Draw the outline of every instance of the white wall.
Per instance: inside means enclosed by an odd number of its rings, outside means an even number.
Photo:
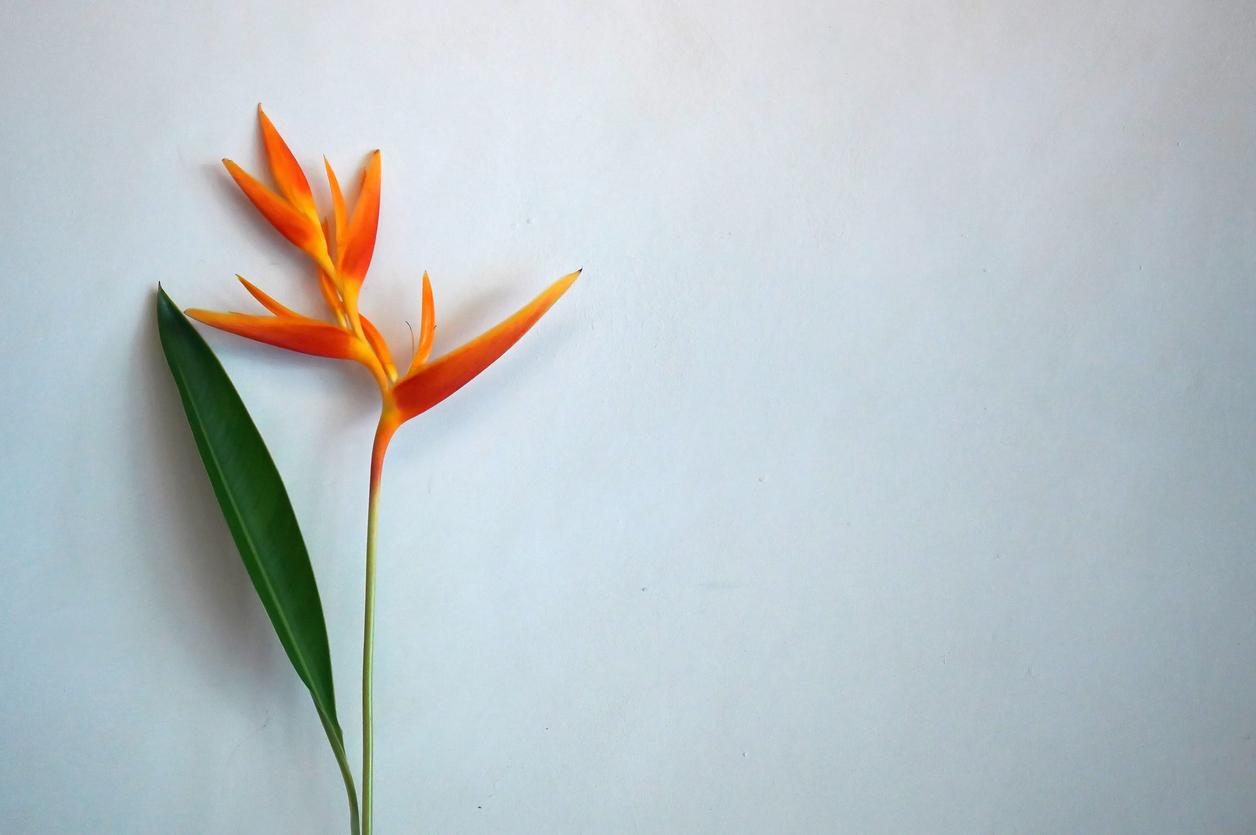
[[[567,270],[585,266],[584,279],[516,350],[472,386],[398,435],[385,477],[379,623],[377,833],[1236,833],[1256,830],[1256,153],[1256,21],[1250,2],[785,3],[355,4],[284,1],[190,12],[147,3],[6,3],[0,46],[0,275],[4,285],[0,622],[0,830],[9,833],[344,833],[339,779],[312,709],[273,636],[222,524],[156,343],[151,296],[159,279],[182,305],[249,309],[235,271],[310,311],[318,298],[298,259],[246,208],[217,161],[225,155],[258,167],[254,104],[262,100],[313,175],[325,151],[347,175],[371,147],[384,149],[384,216],[364,303],[400,351],[418,314],[418,276],[432,271],[444,348],[475,334]],[[375,403],[370,382],[357,370],[211,335],[270,444],[306,530],[328,613],[342,716],[357,752],[356,686],[367,453]]]

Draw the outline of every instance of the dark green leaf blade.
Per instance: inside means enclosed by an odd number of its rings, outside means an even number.
[[[357,832],[356,798],[336,714],[330,653],[322,605],[309,557],[286,489],[261,436],[229,378],[206,342],[160,286],[157,295],[157,316],[161,344],[182,400],[187,417],[214,491],[245,566],[291,663],[311,694],[341,768],[350,800],[351,828]]]
[[[327,635],[321,602],[309,557],[286,490],[261,436],[229,378],[209,346],[163,290],[159,289],[157,310],[161,342],[185,408],[198,447],[216,495],[250,578],[298,675],[310,690],[316,703],[334,717],[334,695]]]

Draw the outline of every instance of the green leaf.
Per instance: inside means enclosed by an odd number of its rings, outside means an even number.
[[[287,654],[296,671],[309,690],[340,765],[350,799],[352,830],[357,831],[356,794],[344,749],[342,733],[336,715],[330,654],[323,610],[310,560],[286,489],[263,440],[224,369],[202,337],[160,286],[157,295],[157,316],[161,344],[176,383],[200,454],[240,556]]]

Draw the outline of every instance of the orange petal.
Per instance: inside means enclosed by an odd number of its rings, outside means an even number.
[[[434,300],[429,275],[425,270],[422,281],[422,301],[420,331],[419,341],[414,353],[408,373],[413,373],[426,362],[431,353],[434,341],[435,318],[434,309]]]
[[[360,320],[366,340],[390,379],[396,379],[396,368],[386,342],[378,330],[368,318],[360,315]]]
[[[195,309],[186,311],[188,316],[216,328],[241,336],[278,347],[307,354],[342,359],[353,359],[367,363],[370,351],[362,342],[351,334],[332,325],[305,318],[258,316],[235,313],[224,313]]]
[[[325,271],[319,270],[319,286],[324,298],[340,325],[344,327],[347,323],[345,312],[340,298],[330,278]]]
[[[377,233],[380,203],[381,161],[380,153],[377,149],[370,157],[363,174],[361,188],[347,229],[344,243],[339,248],[339,263],[342,279],[360,285],[365,278],[373,253]]]
[[[251,295],[270,312],[278,316],[302,318],[299,314],[278,302],[263,291],[238,274],[237,278]]]
[[[395,386],[393,393],[402,420],[407,420],[431,408],[455,392],[489,366],[522,337],[574,282],[581,272],[577,270],[554,283],[531,302],[509,318],[475,339],[410,374]]]
[[[338,253],[344,249],[347,219],[347,210],[339,182],[328,160],[324,157],[325,167],[333,204],[335,241]]]
[[[253,204],[282,235],[312,258],[323,268],[332,271],[332,267],[323,236],[317,221],[303,215],[230,160],[224,158],[223,163],[237,184]]]
[[[298,162],[259,104],[258,114],[264,146],[272,174],[280,192],[297,211],[306,216],[317,220],[318,212],[309,184]]]

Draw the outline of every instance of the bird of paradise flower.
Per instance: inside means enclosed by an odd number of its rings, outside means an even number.
[[[362,682],[363,745],[361,830],[364,835],[371,833],[373,740],[372,671],[378,503],[384,458],[391,438],[401,424],[437,405],[466,384],[513,346],[580,276],[579,269],[558,280],[513,315],[472,340],[436,359],[431,359],[435,326],[433,294],[428,273],[422,276],[422,309],[417,344],[404,374],[399,370],[381,333],[359,309],[358,299],[374,251],[380,208],[381,158],[378,149],[370,155],[362,174],[358,195],[351,213],[331,164],[323,158],[333,207],[330,217],[321,217],[306,176],[284,140],[259,105],[258,114],[266,158],[276,189],[269,188],[227,158],[222,162],[245,195],[275,229],[313,261],[331,322],[306,316],[279,303],[243,277],[236,276],[251,295],[268,311],[268,316],[189,309],[187,315],[215,328],[285,349],[318,356],[352,360],[366,367],[376,382],[381,396],[381,411],[371,452],[365,568],[365,598]],[[351,791],[351,775],[344,774]]]

